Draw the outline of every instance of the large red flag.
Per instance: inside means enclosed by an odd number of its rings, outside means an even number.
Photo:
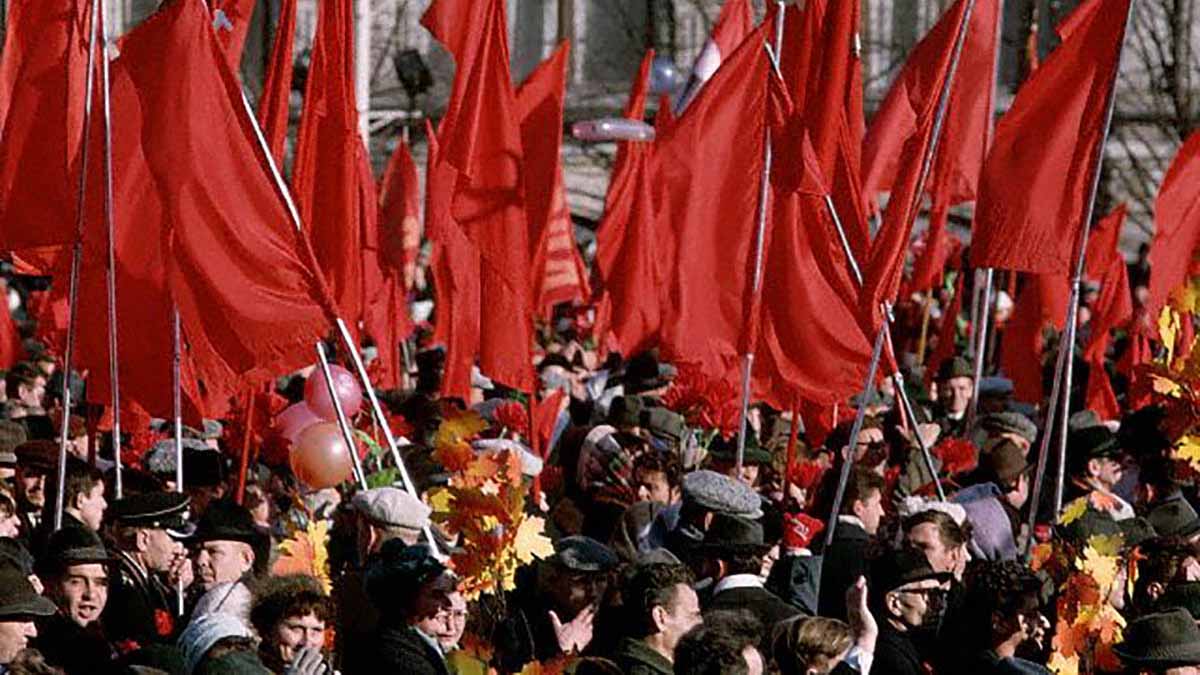
[[[385,171],[380,188],[380,202],[375,231],[368,231],[364,240],[364,285],[365,291],[364,325],[366,332],[374,338],[378,352],[378,383],[385,388],[398,387],[402,382],[403,367],[398,344],[412,332],[412,323],[408,308],[407,295],[415,269],[420,243],[418,179],[415,166],[406,142],[400,140]]]
[[[995,57],[1001,4],[1000,0],[975,0],[969,28],[959,61],[957,81],[972,85],[954,87],[946,110],[942,149],[937,155],[931,177],[926,189],[936,202],[951,205],[973,200],[986,151],[994,108]],[[943,56],[954,49],[956,34],[935,27],[910,53],[901,72],[872,120],[863,145],[863,192],[870,199],[893,188],[900,165],[902,150],[908,139],[919,133],[919,112],[929,79],[937,78]],[[938,25],[954,18],[953,7],[944,14]]]
[[[658,141],[654,159],[661,185],[662,201],[658,220],[663,239],[670,243],[673,266],[666,281],[669,301],[662,325],[663,348],[669,359],[698,363],[716,377],[736,377],[738,357],[745,351],[745,329],[751,326],[752,280],[763,164],[763,151],[774,98],[767,91],[775,81],[767,54],[762,46],[773,21],[755,31],[709,82],[689,109]]]
[[[937,343],[934,349],[926,361],[924,380],[926,386],[933,382],[934,377],[942,362],[954,356],[957,352],[957,324],[962,307],[965,272],[960,269],[955,284],[954,295],[948,307],[945,307],[942,314]]]
[[[1014,396],[1017,400],[1037,404],[1043,401],[1042,363],[1044,344],[1044,331],[1049,325],[1061,331],[1064,326],[1069,294],[1068,281],[1064,275],[1026,275],[1026,280],[1017,297],[1013,312],[1004,331],[1000,361],[1001,370],[1014,382]]]
[[[525,161],[526,204],[529,220],[532,251],[531,284],[535,310],[549,319],[556,304],[566,302],[583,302],[591,296],[586,279],[587,272],[575,240],[574,229],[566,199],[560,152],[561,148],[567,68],[569,64],[569,44],[565,42],[532,72],[516,93]]]
[[[881,316],[878,304],[894,300],[898,292],[911,232],[921,206],[929,169],[928,158],[944,148],[944,127],[938,127],[938,115],[955,89],[969,88],[975,85],[958,67],[967,48],[994,51],[994,16],[985,16],[983,23],[976,23],[972,8],[974,2],[959,0],[943,16],[917,48],[898,84],[906,94],[914,121],[914,132],[904,140],[899,160],[900,171],[884,216],[884,222],[872,245],[869,261],[863,270],[864,284],[859,306],[863,316]],[[983,31],[987,40],[966,39],[976,29]],[[971,62],[983,60],[973,55]]]
[[[1147,307],[1152,318],[1156,318],[1171,292],[1184,283],[1193,274],[1194,260],[1200,246],[1200,131],[1189,137],[1178,152],[1162,182],[1155,204],[1155,215],[1156,232],[1149,256],[1151,268],[1150,297]]]
[[[246,385],[243,378],[266,379],[311,362],[314,342],[328,333],[335,310],[305,239],[288,216],[280,190],[266,170],[266,153],[254,143],[254,120],[244,106],[239,81],[225,63],[203,4],[195,0],[169,3],[124,40],[121,59],[139,99],[142,116],[141,145],[165,214],[161,241],[169,290],[178,308],[198,379],[208,388]]]
[[[350,2],[322,2],[306,87],[292,179],[293,191],[303,224],[342,315],[352,327],[356,328],[364,307],[362,257],[366,216],[374,217],[377,207],[366,151],[359,136],[353,70],[352,8]]]
[[[448,223],[459,229],[479,255],[479,366],[487,376],[519,390],[530,391],[534,385],[532,362],[532,307],[529,277],[530,251],[524,199],[523,152],[515,95],[510,77],[505,4],[502,0],[434,0],[421,22],[451,52],[457,65],[450,98],[438,132],[442,162],[456,171]],[[470,359],[467,354],[448,357]]]
[[[723,62],[731,55],[754,28],[754,12],[750,0],[725,0],[709,37],[693,65],[691,76],[681,102],[681,110],[687,106],[703,86],[717,71]]]
[[[981,177],[971,255],[972,265],[1050,274],[1069,274],[1097,166],[1098,153],[1105,137],[1105,120],[1117,73],[1131,0],[1104,1],[1104,11],[1085,12],[1063,41],[1021,88],[1007,114],[1001,120]]]
[[[5,251],[71,242],[75,236],[86,88],[88,34],[91,2],[85,0],[37,0],[12,4],[0,66],[0,167],[0,250]]]
[[[289,118],[293,73],[293,51],[296,27],[296,0],[283,0],[280,10],[280,16],[275,38],[266,72],[262,95],[259,101],[258,118],[272,155],[277,165],[283,167]]]
[[[1103,419],[1117,419],[1121,414],[1105,368],[1105,358],[1111,330],[1127,325],[1134,314],[1126,264],[1118,246],[1120,231],[1126,217],[1126,206],[1122,204],[1093,227],[1087,251],[1088,276],[1100,284],[1100,295],[1093,305],[1089,339],[1084,349],[1083,357],[1090,367],[1087,391],[1087,406],[1100,414]]]
[[[598,302],[596,332],[598,340],[604,345],[610,330],[621,354],[632,355],[651,347],[657,339],[661,318],[659,258],[656,247],[654,190],[651,164],[654,145],[649,143],[621,142],[618,148],[607,196],[604,215],[598,227],[596,265],[601,294]],[[626,118],[640,120],[644,117],[651,68],[655,53],[651,49],[644,57],[624,112]],[[670,110],[660,106],[660,120],[665,131],[664,111]]]
[[[257,0],[212,0],[211,5],[213,9],[213,24],[222,50],[233,73],[239,73],[244,48]]]

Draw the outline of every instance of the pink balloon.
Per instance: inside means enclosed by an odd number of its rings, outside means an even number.
[[[355,376],[346,369],[336,365],[331,365],[330,369],[335,390],[347,418],[351,418],[361,410],[363,399],[363,392]],[[309,377],[305,386],[305,400],[312,411],[324,420],[336,420],[336,414],[322,370],[318,367]]]
[[[303,401],[288,407],[276,416],[274,426],[281,436],[294,445],[301,434],[305,429],[323,420]]]
[[[332,422],[321,422],[310,426],[302,432],[292,450],[289,458],[292,469],[298,480],[312,488],[321,489],[335,486],[348,479],[353,475],[352,461],[341,433],[337,424]]]

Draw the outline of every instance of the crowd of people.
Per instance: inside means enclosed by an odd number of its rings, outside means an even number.
[[[545,673],[861,673],[866,674],[1107,672],[1200,673],[1200,522],[1185,462],[1177,457],[1177,411],[1157,400],[1109,421],[1086,409],[1070,416],[1061,515],[1054,510],[1056,464],[1050,461],[1039,503],[1031,502],[1042,432],[1034,409],[1013,399],[1011,382],[993,374],[979,381],[964,356],[946,358],[922,387],[912,354],[905,355],[917,418],[902,415],[891,380],[848,403],[829,424],[754,405],[740,463],[737,437],[714,423],[737,401],[713,399],[701,372],[660,362],[654,352],[602,361],[566,319],[546,342],[537,364],[548,422],[520,428],[508,412],[517,394],[477,376],[473,402],[438,397],[442,351],[428,348],[415,359],[412,390],[380,391],[417,493],[406,490],[386,452],[364,457],[369,488],[348,478],[335,488],[313,489],[297,479],[287,459],[288,446],[268,424],[246,444],[237,418],[187,426],[182,443],[183,485],[177,486],[176,444],[162,419],[125,433],[118,498],[114,446],[87,404],[63,411],[56,358],[29,340],[31,357],[6,372],[0,457],[0,672],[23,673]],[[512,570],[511,584],[481,585],[463,559],[486,554],[438,503],[463,475],[440,452],[452,426],[477,456],[510,452],[521,471],[487,476],[481,495],[503,484],[550,545]],[[303,399],[304,372],[277,381],[276,407]],[[497,515],[472,514],[461,492],[453,509],[503,530]],[[60,433],[69,439],[58,504]],[[257,445],[243,476],[238,470],[241,446]],[[374,422],[366,408],[354,421],[368,436]],[[853,415],[863,408],[863,428],[852,442]]]

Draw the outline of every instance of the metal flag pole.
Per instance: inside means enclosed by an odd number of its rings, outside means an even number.
[[[114,451],[115,473],[114,495],[119,499],[123,496],[121,447],[121,430],[118,339],[115,238],[111,112],[111,88],[109,60],[106,55],[108,32],[104,17],[104,1],[101,0],[100,23],[102,42],[101,65],[104,142],[105,219],[107,238],[107,263],[106,270],[109,372],[112,397],[112,443]]]
[[[979,397],[979,385],[983,375],[987,350],[989,326],[992,315],[992,287],[994,279],[994,268],[984,268],[982,296],[979,314],[977,318],[979,325],[976,335],[974,355],[972,396],[969,404],[965,428],[970,429],[976,417]]]
[[[175,491],[182,494],[184,490],[184,474],[182,404],[182,383],[181,364],[182,360],[180,316],[177,307],[172,307],[172,390],[173,424],[175,459]],[[181,578],[176,585],[176,601],[178,614],[182,616],[185,610],[185,599],[183,582]]]
[[[760,178],[760,186],[755,243],[754,271],[752,279],[752,294],[751,307],[756,306],[762,289],[762,283],[766,226],[773,152],[771,135],[768,128],[765,132],[763,156],[763,166]],[[755,357],[755,345],[747,345],[746,352],[743,356],[742,391],[738,440],[735,464],[735,475],[740,475],[744,460],[751,393],[751,381],[753,364]],[[773,66],[777,66],[777,59],[782,47],[784,31],[785,8],[783,0],[776,0],[777,9],[773,50],[768,48],[769,58]],[[758,317],[751,317],[750,321],[755,321]]]
[[[69,416],[72,405],[70,385],[78,324],[77,312],[82,256],[86,201],[87,169],[89,162],[89,138],[90,134],[97,34],[100,13],[99,0],[92,0],[83,119],[80,173],[79,175],[75,240],[73,244],[68,290],[68,323],[63,368],[63,380],[61,391],[63,410],[63,420],[60,431],[58,462],[56,476],[56,495],[53,525],[55,531],[61,529],[66,475],[67,451],[69,441]]]
[[[933,480],[939,499],[945,501],[945,493],[933,461],[929,447],[919,432],[915,409],[906,390],[903,376],[897,363],[897,370],[892,374],[893,384],[905,415],[912,422],[914,438],[921,452],[923,461]],[[842,222],[830,195],[826,193],[823,199],[833,222],[851,271],[860,290],[864,284],[862,273],[847,239]],[[890,306],[885,306],[885,319],[880,328],[886,335],[887,347],[895,360],[895,351],[890,331],[890,324],[893,318]],[[872,387],[873,379],[868,381],[864,389]]]
[[[369,489],[357,452],[357,445],[333,383],[331,371],[323,342],[317,341],[316,347],[320,368],[324,376],[326,387],[335,411],[338,425],[350,455],[354,477],[362,489]]]

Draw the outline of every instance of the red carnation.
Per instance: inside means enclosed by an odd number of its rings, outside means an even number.
[[[524,438],[528,438],[528,411],[522,404],[515,402],[509,402],[498,407],[493,414],[496,426],[504,428]]]
[[[805,513],[784,514],[784,534],[783,539],[784,547],[788,549],[803,549],[808,547],[818,534],[822,532],[825,526],[824,522]]]
[[[942,441],[932,448],[931,454],[941,460],[943,472],[949,475],[957,474],[973,470],[978,466],[978,449],[968,440],[957,438],[949,438]]]
[[[161,637],[168,637],[174,632],[174,618],[170,613],[162,609],[154,609],[154,617],[156,633]]]
[[[825,471],[825,467],[818,463],[810,460],[797,463],[792,468],[790,475],[790,482],[798,487],[808,491],[815,487],[821,479]]]

